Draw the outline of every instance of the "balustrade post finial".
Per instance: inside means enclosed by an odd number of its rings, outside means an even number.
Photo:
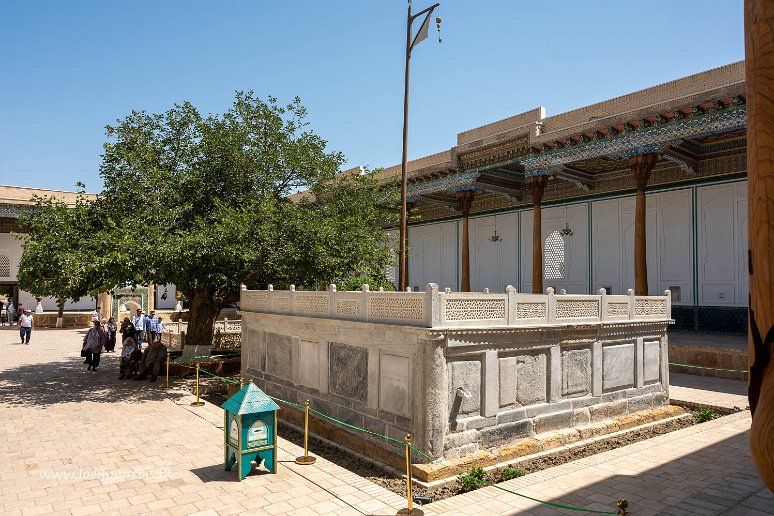
[[[444,293],[448,294],[451,293],[451,289],[448,287],[447,286],[444,290]]]
[[[607,294],[607,290],[605,288],[601,288],[597,290],[598,295],[603,296]]]
[[[549,295],[554,295],[554,288],[552,287],[548,287],[546,290],[546,294]]]
[[[369,292],[370,290],[370,288],[368,284],[363,284],[361,287],[361,291],[364,292]]]
[[[330,292],[335,292],[337,291],[337,287],[335,283],[334,285],[333,283],[329,285],[329,288]]]
[[[560,294],[562,295],[566,295],[567,293],[566,289],[560,289]]]
[[[627,291],[627,295],[632,296],[634,296],[635,292],[634,289],[628,289]]]
[[[383,292],[384,291],[384,287],[380,286],[379,289],[380,292]]]
[[[485,294],[489,294],[490,292],[489,288],[484,288],[484,289],[483,293]]]
[[[296,287],[295,284],[291,284],[289,288],[289,290],[293,292],[296,291]]]
[[[406,286],[405,292],[412,292],[412,289],[409,285],[407,288]]]
[[[273,291],[274,289],[272,284],[268,284],[267,289],[269,291]]]
[[[505,292],[508,293],[517,293],[517,292],[516,288],[512,285],[507,285],[505,289]]]
[[[240,290],[247,290],[247,286],[244,284],[240,284]]]

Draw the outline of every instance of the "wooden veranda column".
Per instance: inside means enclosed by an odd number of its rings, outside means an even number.
[[[469,243],[469,214],[475,195],[474,191],[470,190],[465,190],[457,193],[457,197],[461,213],[463,218],[462,239],[462,250],[461,263],[462,267],[461,292],[470,292],[470,276]]]
[[[774,0],[745,0],[746,87],[747,91],[747,155],[748,191],[749,286],[749,394],[752,422],[750,437],[751,454],[762,479],[770,490],[774,491],[774,364],[772,360],[774,353],[774,40],[772,29],[774,25]]]
[[[658,160],[658,155],[654,153],[650,153],[630,157],[630,165],[636,184],[635,228],[634,247],[635,294],[643,296],[648,295],[647,258],[646,225],[646,201],[645,192],[653,168]]]
[[[541,207],[544,190],[549,178],[549,175],[540,175],[527,178],[526,184],[529,190],[533,206],[533,243],[532,247],[533,261],[532,288],[532,293],[542,293],[543,289],[543,267],[542,236],[542,212]]]

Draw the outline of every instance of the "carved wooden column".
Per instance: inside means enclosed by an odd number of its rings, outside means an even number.
[[[750,438],[751,454],[762,479],[770,490],[774,491],[774,362],[771,358],[774,354],[774,261],[774,40],[771,29],[774,24],[774,0],[745,0],[746,85],[747,91],[747,146],[748,202],[749,278],[749,396],[752,419]]]
[[[469,213],[475,196],[475,192],[471,190],[464,190],[456,193],[463,219],[462,238],[462,254],[461,261],[462,267],[461,292],[470,292],[470,277],[469,244]]]
[[[658,160],[658,155],[654,153],[650,153],[630,157],[629,162],[636,184],[635,231],[634,250],[635,294],[643,296],[648,295],[646,225],[646,202],[645,191],[653,168]]]
[[[549,179],[549,175],[540,175],[527,178],[526,184],[529,190],[533,206],[533,243],[532,250],[533,258],[532,293],[543,293],[543,266],[542,235],[542,215],[541,211],[542,199],[545,187]]]

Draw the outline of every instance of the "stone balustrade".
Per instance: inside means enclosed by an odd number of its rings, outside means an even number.
[[[423,292],[370,292],[367,287],[355,292],[337,292],[333,284],[326,292],[241,290],[242,373],[269,394],[301,404],[308,398],[315,408],[336,418],[397,439],[411,432],[417,446],[433,457],[456,458],[491,449],[546,432],[580,426],[667,405],[669,395],[667,326],[671,323],[671,293],[661,296],[599,295],[535,294],[521,294],[509,286],[504,293],[441,293],[433,283]],[[366,436],[368,454],[395,465],[402,461],[402,448]],[[340,436],[341,443],[349,443],[358,436]]]
[[[219,331],[222,333],[241,333],[241,320],[233,320],[225,319],[220,321],[216,321],[213,325],[213,331],[215,332]],[[183,332],[187,332],[188,322],[182,321],[172,322],[165,323],[165,329],[167,333],[173,333],[177,334]]]
[[[361,291],[338,292],[334,284],[326,291],[297,291],[292,284],[290,290],[249,290],[242,288],[240,306],[243,311],[326,318],[421,327],[426,328],[542,326],[555,324],[663,320],[671,320],[671,296],[668,290],[661,296],[635,296],[631,289],[628,295],[607,295],[602,288],[597,295],[578,295],[556,294],[550,287],[545,294],[519,294],[512,285],[507,287],[505,293],[475,292],[468,293],[439,291],[436,284],[430,283],[424,292],[396,292],[370,291],[366,284]]]

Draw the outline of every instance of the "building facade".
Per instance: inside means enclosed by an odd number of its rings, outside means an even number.
[[[437,282],[442,289],[503,292],[509,283],[522,292],[544,292],[547,287],[573,294],[593,294],[602,289],[613,296],[634,289],[638,296],[672,291],[672,314],[679,328],[690,330],[745,332],[747,323],[747,258],[746,104],[744,62],[738,62],[547,118],[543,107],[459,134],[453,149],[408,163],[409,201],[420,218],[409,227],[409,285],[419,291],[429,282]],[[381,171],[382,178],[401,174],[399,165]]]

